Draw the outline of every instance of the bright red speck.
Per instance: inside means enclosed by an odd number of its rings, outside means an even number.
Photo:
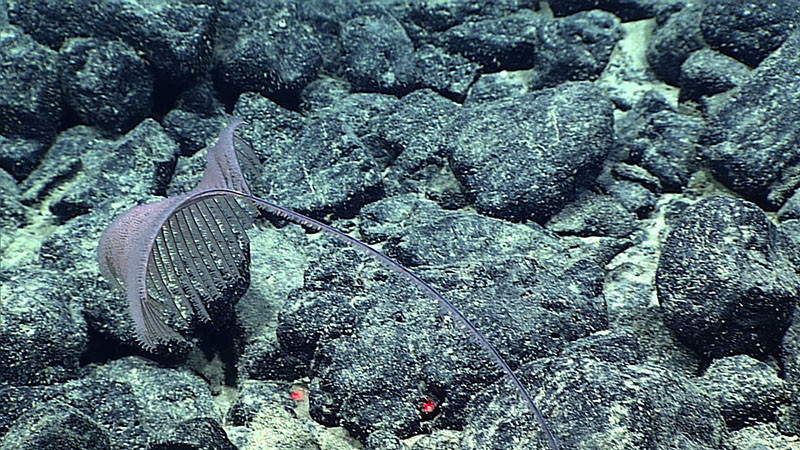
[[[429,413],[433,412],[436,406],[434,402],[430,400],[426,400],[421,406],[421,410],[425,413]]]
[[[304,394],[302,390],[296,390],[291,393],[292,400],[299,401],[303,400],[304,396]]]

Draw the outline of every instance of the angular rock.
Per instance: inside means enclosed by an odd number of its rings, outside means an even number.
[[[749,202],[725,197],[712,197],[689,207],[680,215],[663,247],[657,272],[656,285],[666,324],[682,342],[699,354],[712,357],[740,354],[762,355],[776,352],[791,319],[796,299],[800,293],[800,281],[787,254],[788,242],[762,211]]]

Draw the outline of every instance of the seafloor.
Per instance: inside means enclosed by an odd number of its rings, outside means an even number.
[[[346,449],[395,450],[452,449],[554,449],[542,427],[480,341],[486,337],[531,395],[560,449],[752,449],[800,449],[800,10],[797,0],[280,0],[0,0],[0,449]],[[239,218],[223,207],[224,224],[210,206],[154,218],[158,237],[142,238],[140,222],[114,231],[107,256],[122,269],[102,278],[97,253],[100,236],[114,219],[137,205],[180,196],[202,180],[208,148],[236,117],[248,123],[236,130],[236,148],[251,147],[258,160],[247,163],[251,193],[335,227],[381,251],[418,276],[421,282],[331,238],[243,204],[249,242],[226,228]],[[177,308],[145,296],[173,336],[145,349],[133,325],[140,314],[131,284],[145,267],[151,292],[174,292]],[[419,288],[430,284],[457,308],[441,308]],[[138,249],[150,256],[147,267],[128,255]],[[228,277],[232,261],[242,276],[235,284]],[[225,246],[242,245],[231,260]],[[480,332],[464,329],[460,313]],[[181,302],[200,290],[199,303]]]

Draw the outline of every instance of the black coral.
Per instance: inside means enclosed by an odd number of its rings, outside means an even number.
[[[249,189],[240,163],[253,170],[259,164],[252,152],[234,133],[242,121],[236,120],[222,132],[215,147],[209,151],[207,168],[202,180],[195,188],[184,194],[134,208],[116,219],[101,237],[98,250],[101,272],[110,282],[126,291],[137,337],[145,349],[152,349],[160,344],[182,339],[170,324],[170,320],[185,320],[194,315],[208,321],[206,304],[221,295],[220,287],[245,275],[243,269],[249,267],[249,243],[245,231],[251,223],[240,202],[312,229],[325,232],[346,244],[361,250],[413,283],[428,296],[433,299],[482,346],[508,377],[542,427],[551,450],[558,450],[558,446],[528,391],[496,349],[460,310],[428,283],[378,250],[328,225],[252,195]]]
[[[98,249],[100,271],[112,284],[126,291],[137,338],[144,348],[151,350],[159,344],[182,339],[170,323],[174,321],[187,321],[193,314],[205,321],[210,319],[206,305],[223,296],[226,286],[244,282],[249,268],[249,242],[245,230],[250,224],[249,216],[234,197],[215,190],[228,189],[250,194],[240,162],[245,160],[247,168],[254,168],[258,162],[250,149],[233,134],[242,121],[235,121],[221,133],[218,143],[208,152],[208,161],[203,178],[195,188],[186,193],[131,209],[116,219],[102,235]]]

